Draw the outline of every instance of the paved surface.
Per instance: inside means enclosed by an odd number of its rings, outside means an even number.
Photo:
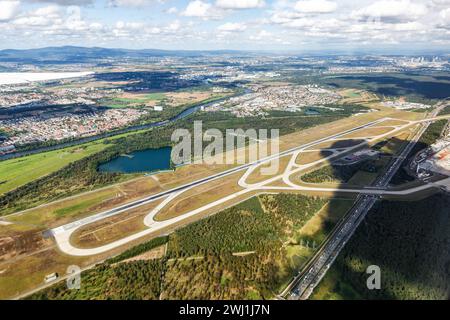
[[[347,134],[368,128],[376,128],[378,124],[392,118],[383,118],[349,130],[305,144],[253,162],[233,168],[211,176],[138,200],[122,206],[75,221],[51,230],[60,250],[68,254],[76,256],[88,256],[103,253],[154,232],[165,228],[196,215],[204,211],[233,200],[244,195],[257,191],[265,192],[270,191],[306,191],[352,193],[370,195],[374,197],[385,195],[395,195],[399,196],[413,194],[437,186],[430,184],[404,190],[395,191],[386,189],[386,184],[378,184],[373,188],[363,188],[359,189],[331,187],[327,188],[296,184],[291,181],[290,177],[314,166],[362,147],[369,143],[397,133],[411,126],[429,122],[438,119],[434,117],[426,120],[414,121],[404,121],[405,124],[393,126],[391,131],[380,135],[364,138],[360,144],[347,148],[331,149],[333,154],[322,159],[303,165],[295,164],[296,157],[307,149],[324,142],[341,140]],[[90,249],[77,248],[70,243],[70,237],[76,230],[86,225],[124,212],[159,199],[164,199],[162,203],[149,213],[144,219],[144,223],[148,228],[142,231],[105,245]],[[244,189],[174,218],[163,221],[155,221],[154,218],[157,213],[184,192],[200,185],[237,173],[242,171],[246,171],[237,183]],[[283,173],[258,183],[250,184],[245,180],[260,166],[285,156],[291,156],[289,163]],[[287,186],[282,188],[270,185],[278,180],[283,180]],[[391,170],[386,175],[392,175],[397,170]],[[403,159],[397,158],[400,164]]]

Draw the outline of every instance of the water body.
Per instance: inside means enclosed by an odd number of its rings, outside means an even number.
[[[130,173],[136,173],[157,171],[170,169],[170,163],[171,147],[166,147],[164,148],[143,150],[120,156],[100,165],[97,169],[101,172]]]
[[[137,125],[128,127],[110,132],[106,132],[98,135],[81,138],[73,141],[70,141],[55,145],[40,147],[32,150],[20,151],[3,155],[0,156],[0,161],[20,157],[38,153],[50,151],[73,146],[105,138],[111,137],[116,135],[139,130],[148,129],[156,127],[160,127],[187,117],[192,114],[201,109],[206,108],[214,104],[230,98],[243,95],[252,91],[246,88],[243,92],[236,95],[197,105],[190,107],[177,115],[167,120],[141,125]]]

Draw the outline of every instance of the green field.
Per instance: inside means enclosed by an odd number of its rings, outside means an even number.
[[[125,107],[131,104],[144,104],[150,101],[161,101],[167,98],[165,94],[163,93],[151,93],[143,96],[139,98],[114,98],[109,101],[105,101],[105,104],[109,105],[107,106],[109,107],[116,108],[120,108]]]
[[[0,195],[8,192],[61,169],[69,164],[100,152],[113,145],[109,143],[122,138],[148,131],[147,129],[120,134],[115,136],[75,146],[47,152],[40,153],[9,160],[0,161]]]
[[[77,146],[28,156],[15,159],[6,160],[0,162],[0,195],[30,182],[62,168],[70,163],[101,151],[105,149],[108,146],[99,141],[91,143],[85,144],[82,146]]]

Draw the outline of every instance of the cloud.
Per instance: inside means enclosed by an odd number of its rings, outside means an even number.
[[[26,2],[33,3],[44,3],[57,4],[63,6],[69,6],[74,5],[81,6],[91,4],[95,1],[93,0],[25,0]]]
[[[265,1],[263,0],[217,0],[215,4],[218,7],[224,9],[248,9],[261,8],[265,6]]]
[[[394,25],[393,27],[395,31],[421,31],[426,29],[426,26],[419,22],[407,22],[405,23],[399,23]]]
[[[0,1],[0,21],[7,21],[13,18],[18,14],[20,6],[20,1]]]
[[[330,13],[336,11],[338,5],[334,2],[325,0],[300,0],[302,1],[297,1],[294,6],[294,8],[297,12],[306,13]]]
[[[415,20],[420,17],[426,14],[428,10],[426,6],[422,4],[417,3],[413,3],[409,0],[381,0],[374,3],[364,8],[352,11],[352,16],[358,19],[367,19],[374,18],[379,19],[382,21],[394,22],[403,21],[410,21]]]
[[[83,34],[85,36],[89,36],[90,30],[99,30],[99,24],[94,22],[89,23],[82,19],[80,7],[76,6],[69,6],[63,9],[57,5],[53,4],[45,7],[40,7],[34,10],[18,15],[15,19],[10,22],[10,26],[18,33],[26,31],[36,35],[57,35],[74,36]]]
[[[57,5],[50,5],[45,7],[41,7],[33,11],[27,13],[18,17],[12,22],[14,25],[26,28],[38,27],[42,27],[55,25],[59,25],[63,23],[62,15],[60,9]]]
[[[277,24],[284,24],[296,19],[304,17],[303,16],[303,15],[296,12],[290,11],[286,11],[282,10],[284,11],[278,11],[274,12],[270,18],[270,22]]]
[[[185,9],[181,14],[181,16],[202,18],[206,20],[209,19],[218,19],[223,17],[224,13],[220,8],[216,8],[211,4],[207,2],[200,0],[195,0],[190,2]]]
[[[167,14],[176,14],[178,11],[179,10],[175,7],[171,7],[165,11]]]
[[[346,45],[352,44],[356,46],[362,45],[401,44],[411,44],[415,46],[419,43],[440,37],[450,39],[450,34],[438,30],[450,29],[447,16],[450,12],[439,13],[439,10],[431,11],[429,6],[409,0],[380,0],[358,9],[358,5],[346,5],[340,10],[336,7],[332,13],[324,14],[326,10],[321,6],[321,12],[313,7],[304,6],[305,1],[299,1],[295,3],[284,1],[280,4],[274,6],[270,16],[266,23],[279,27],[290,34],[279,37],[293,42],[313,43],[328,46],[335,44]],[[316,6],[320,1],[313,1]],[[334,6],[331,6],[327,9],[332,10]],[[271,41],[274,39],[267,39],[264,41]],[[302,7],[297,3],[303,3]]]
[[[206,17],[208,16],[211,9],[212,9],[212,5],[208,3],[204,2],[200,0],[196,0],[190,2],[182,13],[182,15],[190,17]]]
[[[109,0],[109,6],[116,7],[143,7],[151,5],[155,3],[156,2],[161,2],[161,0],[157,1],[158,0]]]
[[[448,8],[441,10],[439,13],[439,18],[437,22],[436,27],[441,30],[443,29],[446,30],[450,30],[450,8]]]
[[[450,0],[432,0],[432,3],[437,6],[446,6],[450,5]]]
[[[245,24],[241,23],[234,23],[228,22],[217,27],[217,31],[218,30],[222,32],[241,32],[246,30],[247,28],[247,26]]]
[[[187,48],[213,48],[214,44],[221,43],[221,47],[232,45],[238,48],[275,47],[279,44],[291,43],[295,46],[312,45],[328,47],[338,44],[342,46],[352,45],[356,47],[362,45],[403,44],[404,48],[450,43],[450,0],[362,0],[358,2],[347,0],[189,0],[182,6],[178,2],[166,0],[105,0],[100,3],[95,0],[0,0],[0,47],[70,44],[145,47],[150,43],[156,43],[176,49],[178,45]],[[118,11],[114,7],[140,8],[163,2],[169,5],[156,7],[159,11],[151,21],[136,21],[131,12],[125,11],[118,17],[110,13]],[[223,19],[217,26],[204,20],[214,20]],[[240,11],[255,9],[244,14]],[[200,19],[188,19],[180,17],[192,17]],[[104,3],[111,5],[104,7]]]
[[[449,21],[450,19],[450,8],[446,8],[448,9],[445,9],[441,11],[440,10],[439,16],[443,19],[447,21]]]
[[[265,30],[261,30],[256,34],[250,36],[249,39],[252,40],[259,41],[264,40],[268,38],[272,37],[272,33]]]
[[[175,32],[179,31],[182,27],[182,26],[179,20],[176,20],[172,22],[166,27],[166,30],[171,32]]]

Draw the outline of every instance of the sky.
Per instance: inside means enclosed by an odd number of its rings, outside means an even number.
[[[19,49],[66,45],[137,49],[148,48],[179,50],[216,50],[221,49],[287,51],[375,51],[379,50],[396,51],[418,51],[436,50],[449,53],[450,45],[450,0],[236,0],[0,0],[0,49],[13,48]]]

